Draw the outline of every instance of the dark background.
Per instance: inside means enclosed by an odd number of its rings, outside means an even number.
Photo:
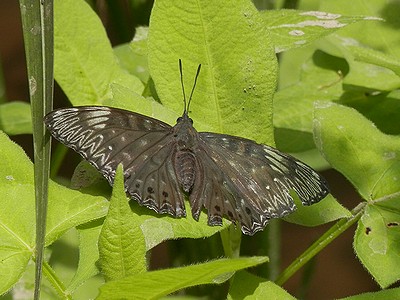
[[[355,256],[352,245],[353,236],[356,227],[353,226],[324,249],[315,259],[314,269],[306,299],[330,299],[348,296],[370,291],[380,290],[377,285]],[[22,28],[20,17],[18,1],[0,1],[0,50],[2,70],[6,87],[6,98],[10,101],[29,101],[28,87],[23,43]],[[303,227],[282,221],[283,234],[282,239],[282,267],[284,268],[306,249],[328,229],[332,224],[311,228]],[[333,194],[343,206],[351,209],[359,203],[360,198],[349,183],[337,172],[331,170],[322,172],[330,184]],[[283,286],[293,295],[298,295],[298,289],[302,276],[303,268]],[[11,137],[24,147],[26,152],[32,157],[31,136],[24,136]],[[115,26],[107,29],[111,38],[128,41],[133,33],[126,33],[122,36],[115,37]],[[154,268],[165,267],[165,261],[156,259]],[[55,92],[56,102],[64,96],[57,86]],[[158,253],[162,256],[165,247],[160,247],[153,255]],[[136,23],[146,23],[146,15]],[[107,14],[101,18],[107,24]],[[134,19],[136,16],[127,16]]]

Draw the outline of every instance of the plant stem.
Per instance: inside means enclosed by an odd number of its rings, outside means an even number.
[[[269,269],[268,279],[274,281],[278,277],[280,270],[281,257],[280,253],[281,247],[281,220],[277,219],[273,219],[268,226],[268,256],[270,260],[268,265]]]
[[[45,260],[43,263],[43,273],[49,281],[59,295],[64,299],[72,299],[71,295],[70,295],[66,293],[66,289],[63,283],[62,282],[51,267]]]
[[[50,173],[50,178],[56,178],[57,175],[61,167],[61,166],[66,154],[67,154],[68,148],[60,144],[59,143],[56,147],[56,148],[52,157],[51,164],[52,167]]]
[[[40,299],[40,291],[42,272],[42,265],[44,250],[48,195],[48,183],[50,160],[50,140],[46,132],[45,126],[43,122],[43,115],[51,110],[52,105],[53,87],[53,0],[48,0],[44,1],[38,0],[20,0],[20,10],[23,29],[30,97],[32,116],[34,160],[35,207],[36,217],[35,280],[34,300]]]
[[[342,233],[359,220],[365,207],[367,203],[363,202],[358,205],[352,210],[352,216],[348,218],[341,219],[335,224],[326,232],[304,252],[287,267],[278,277],[275,282],[277,284],[281,286],[283,284],[296,272],[305,264],[335,239]]]
[[[221,231],[220,234],[224,251],[226,257],[233,258],[237,258],[241,255],[240,254],[241,232],[240,229],[234,227],[234,225],[232,225],[227,228]]]

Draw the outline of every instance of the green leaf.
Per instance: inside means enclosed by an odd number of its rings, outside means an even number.
[[[297,224],[305,226],[316,226],[330,222],[339,219],[349,217],[352,215],[348,210],[338,203],[332,195],[329,195],[319,202],[310,206],[303,206],[297,196],[294,195],[294,200],[297,207],[296,211],[292,214],[284,218],[287,221]]]
[[[318,102],[316,106],[314,126],[316,142],[320,150],[331,165],[345,176],[357,189],[364,199],[369,201],[378,199],[399,192],[399,187],[398,181],[400,177],[400,137],[387,135],[381,133],[374,124],[366,119],[354,109],[331,103],[323,102]]]
[[[265,257],[252,257],[248,258],[226,259],[221,259],[195,265],[165,270],[148,272],[128,277],[121,280],[109,282],[100,288],[100,294],[98,299],[157,299],[184,288],[204,284],[219,284],[229,279],[235,271],[251,267],[265,262],[269,259]]]
[[[19,279],[27,266],[28,262],[34,253],[35,233],[35,218],[34,211],[35,207],[33,186],[21,184],[12,188],[2,184],[5,179],[3,175],[1,178],[0,193],[2,201],[2,208],[0,211],[0,258],[2,271],[0,274],[0,294],[4,293],[12,287]],[[23,201],[29,198],[31,202]]]
[[[127,44],[120,45],[116,46],[113,50],[116,57],[121,67],[128,71],[131,74],[139,78],[143,83],[147,83],[149,79],[149,76],[147,60],[147,41],[148,27],[137,27],[133,41]]]
[[[365,93],[365,91],[353,91],[344,93],[340,100],[340,104],[352,107],[356,109],[375,124],[380,130],[387,134],[397,135],[400,134],[400,122],[397,121],[400,119],[400,90],[395,90],[388,93]]]
[[[344,175],[356,188],[361,195],[367,202],[358,225],[354,241],[354,247],[357,254],[363,264],[381,286],[385,288],[400,279],[400,275],[398,271],[400,267],[400,247],[397,242],[400,237],[400,212],[399,208],[400,198],[399,182],[400,174],[400,137],[386,135],[382,133],[369,121],[353,109],[330,103],[317,103],[316,108],[315,134],[318,146],[330,164]]]
[[[30,105],[25,102],[14,101],[6,103],[0,105],[0,129],[9,135],[28,134],[32,134],[32,123]]]
[[[263,10],[261,14],[270,31],[275,47],[275,52],[279,53],[290,49],[304,46],[318,39],[334,32],[348,25],[365,20],[371,20],[371,18],[362,16],[347,16],[319,11],[280,10]]]
[[[372,49],[365,45],[362,45],[356,40],[335,35],[325,38],[322,42],[318,43],[320,49],[334,55],[345,58],[349,65],[349,73],[344,77],[343,82],[344,86],[347,90],[388,91],[398,88],[400,85],[400,77],[394,72],[399,72],[399,67],[394,58]]]
[[[55,74],[56,79],[68,97],[72,104],[77,105],[92,104],[101,104],[105,100],[111,97],[110,83],[117,83],[128,87],[140,94],[143,90],[143,85],[138,78],[129,74],[118,64],[103,26],[99,18],[86,2],[82,0],[57,0],[55,3],[55,18],[54,22],[55,30],[54,36],[55,48],[55,56],[54,60]]]
[[[301,66],[300,81],[292,85],[286,87],[280,90],[275,94],[274,107],[274,125],[277,129],[276,134],[276,142],[278,146],[282,151],[291,152],[297,152],[309,150],[315,147],[312,134],[314,102],[318,100],[324,100],[331,101],[339,98],[342,93],[341,78],[339,72],[345,73],[348,67],[344,60],[327,54],[318,50]]]
[[[203,64],[190,108],[192,117],[199,131],[210,131],[241,136],[269,144],[273,144],[272,111],[272,99],[276,83],[276,60],[271,41],[260,14],[248,0],[235,1],[235,5],[228,1],[187,1],[183,2],[162,0],[155,2],[150,21],[148,45],[150,71],[162,103],[180,114],[183,110],[181,86],[179,80],[178,59],[182,58],[186,92],[189,93],[198,64]]]
[[[172,125],[175,125],[177,119],[180,115],[157,102],[152,99],[144,97],[135,93],[135,92],[128,88],[118,84],[114,84],[111,86],[112,90],[112,99],[104,102],[104,104],[132,111],[152,117],[156,118]]]
[[[399,11],[400,7],[397,1],[389,2],[382,0],[377,0],[372,2],[363,0],[352,1],[352,5],[348,6],[347,0],[340,0],[336,1],[321,1],[321,9],[337,13],[356,14],[365,14],[382,18],[385,22],[364,22],[347,27],[337,33],[341,36],[329,37],[329,40],[334,39],[333,43],[342,48],[342,53],[346,55],[346,58],[351,66],[351,71],[345,81],[349,88],[358,88],[362,87],[374,90],[389,91],[400,86],[399,69],[398,57],[400,56],[400,48],[397,41],[400,39],[400,34],[398,30]]]
[[[160,216],[146,208],[136,206],[134,209],[138,216],[134,217],[140,222],[140,228],[145,237],[147,250],[151,249],[165,240],[183,238],[203,238],[208,237],[218,232],[223,230],[229,226],[231,222],[224,219],[224,224],[221,226],[208,226],[207,214],[203,213],[200,214],[199,221],[195,221],[191,216],[190,204],[186,202],[185,206],[187,217],[178,219],[168,216]]]
[[[360,259],[383,289],[400,280],[400,274],[398,270],[400,269],[400,246],[398,241],[400,240],[400,211],[399,207],[400,199],[400,193],[397,197],[391,201],[393,207],[387,207],[386,202],[378,205],[368,205],[358,224],[354,241],[354,247],[357,254]]]
[[[11,141],[4,133],[0,132],[0,143],[2,147],[0,154],[0,197],[2,201],[2,208],[0,212],[0,253],[2,264],[2,269],[8,271],[0,273],[0,294],[11,288],[22,274],[34,252],[35,238],[35,205],[33,175],[33,166],[29,159],[20,147]],[[45,241],[48,246],[70,228],[104,216],[107,212],[108,202],[104,197],[95,197],[68,189],[50,181],[49,186],[49,198]]]
[[[399,297],[400,293],[400,288],[393,288],[391,289],[383,290],[375,292],[364,293],[344,298],[338,299],[339,300],[387,300],[396,299]]]
[[[400,48],[398,42],[400,38],[400,33],[398,29],[399,25],[399,12],[400,6],[397,1],[376,0],[372,1],[360,0],[356,0],[352,1],[350,6],[348,1],[344,0],[338,0],[336,1],[321,1],[320,9],[326,11],[342,14],[353,15],[361,15],[374,16],[370,19],[382,18],[384,22],[361,22],[345,28],[340,31],[340,36],[347,38],[357,39],[357,41],[374,49],[378,49],[383,52],[395,57],[400,57]]]
[[[272,282],[268,281],[270,282],[264,282],[259,285],[259,286],[250,297],[246,297],[246,299],[264,299],[269,298],[267,299],[286,300],[292,300],[296,299],[296,298],[290,295],[290,294],[280,287]]]
[[[288,300],[294,300],[295,298],[288,293],[283,289],[277,285],[270,281],[266,281],[263,279],[245,271],[240,271],[235,274],[228,296],[228,299],[239,299],[248,300],[255,299]]]
[[[379,51],[369,48],[363,47],[360,45],[354,45],[347,43],[347,47],[350,51],[354,57],[355,61],[361,61],[366,63],[375,65],[383,67],[388,69],[394,72],[398,76],[400,76],[400,64],[397,58],[385,54]]]
[[[121,279],[131,275],[143,273],[146,269],[146,250],[144,237],[133,215],[125,193],[122,166],[119,166],[115,176],[113,192],[110,202],[110,206],[109,211],[103,225],[99,239],[99,243],[100,263],[103,275],[107,281]]]
[[[103,222],[98,220],[85,224],[78,226],[79,240],[79,263],[75,275],[71,281],[68,285],[66,293],[71,294],[81,285],[89,279],[99,273],[96,263],[99,259],[98,242],[99,237],[101,229]]]
[[[31,261],[26,265],[20,280],[13,285],[12,289],[5,294],[2,294],[0,297],[3,300],[16,299],[20,297],[20,295],[24,295],[24,298],[29,299],[35,299],[31,296],[34,294],[35,278],[35,270],[36,264]],[[46,278],[44,275],[41,283],[40,300],[45,300],[60,299],[60,296],[54,288]],[[52,251],[46,250],[46,256]],[[6,271],[6,269],[3,270]]]
[[[51,182],[49,189],[49,203],[46,236],[46,245],[50,244],[60,237],[64,232],[73,227],[105,216],[108,209],[108,201],[104,197],[96,196],[92,196],[87,194],[83,194],[78,191],[72,190]]]

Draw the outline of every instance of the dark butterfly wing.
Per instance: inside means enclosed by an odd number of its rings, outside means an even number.
[[[200,171],[196,174],[196,178],[200,177],[193,188],[190,198],[192,206],[193,216],[196,220],[203,205],[208,211],[210,225],[220,225],[224,214],[234,222],[240,221],[243,233],[251,235],[265,227],[271,218],[280,218],[294,211],[296,208],[289,190],[294,190],[304,205],[308,205],[317,202],[326,196],[329,192],[326,181],[316,172],[311,168],[298,160],[271,147],[258,144],[251,140],[225,135],[204,132],[199,134],[199,149],[196,154],[201,165]]]
[[[44,121],[52,135],[58,140],[77,152],[103,174],[112,186],[118,164],[122,164],[124,169],[125,185],[127,193],[141,204],[154,210],[159,213],[169,213],[176,217],[185,216],[184,203],[173,167],[171,156],[173,151],[171,133],[172,127],[158,120],[135,113],[108,107],[92,107],[79,107],[55,110],[45,116]]]

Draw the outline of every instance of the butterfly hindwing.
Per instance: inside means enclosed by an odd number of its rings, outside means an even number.
[[[107,107],[79,107],[55,110],[46,116],[44,120],[50,132],[56,139],[77,152],[103,174],[112,185],[118,164],[122,164],[124,169],[125,185],[127,193],[141,204],[163,214],[167,212],[175,216],[185,216],[183,197],[179,192],[178,184],[171,163],[172,148],[171,126],[155,119],[131,112]]]
[[[176,217],[185,217],[186,213],[184,203],[184,196],[179,185],[173,164],[172,157],[174,153],[174,148],[169,145],[156,144],[150,149],[142,153],[141,157],[146,159],[145,163],[137,164],[129,164],[125,177],[125,185],[127,193],[133,198],[137,200],[140,204],[152,209],[158,213],[168,213]]]
[[[238,220],[241,224],[243,233],[252,234],[263,229],[271,218],[277,218],[285,216],[296,209],[296,208],[289,190],[295,190],[303,204],[309,205],[322,199],[328,194],[328,188],[324,179],[310,167],[290,156],[280,152],[274,148],[258,144],[253,141],[232,136],[204,132],[199,134],[200,140],[199,160],[203,162],[205,181],[209,182],[218,179],[219,189],[223,188],[224,199],[219,201],[217,216],[223,214],[232,220]],[[196,187],[204,192],[198,192],[194,187],[192,194],[195,203],[202,202],[209,212],[214,210],[215,201],[210,205],[205,197],[200,195],[207,190],[207,186]]]

